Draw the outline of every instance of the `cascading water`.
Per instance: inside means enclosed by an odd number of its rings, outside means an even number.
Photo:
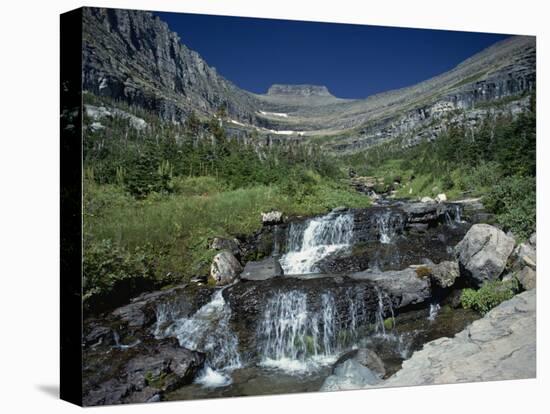
[[[461,217],[461,207],[458,203],[453,205],[448,205],[444,215],[445,221],[446,224],[451,227],[456,227],[456,224],[460,224],[464,223],[464,222]]]
[[[403,226],[403,219],[401,215],[393,213],[390,209],[379,214],[376,214],[374,218],[376,225],[379,237],[379,241],[384,244],[388,244],[392,242],[399,230],[402,230]]]
[[[288,241],[288,252],[280,259],[280,263],[283,269],[285,274],[304,274],[313,273],[317,270],[316,265],[320,260],[329,255],[349,247],[353,236],[353,215],[350,213],[341,214],[332,212],[327,215],[309,220],[305,225],[292,223],[289,230]]]
[[[440,305],[437,303],[431,303],[430,306],[428,318],[429,321],[434,321],[436,318],[438,314],[440,309]]]
[[[377,336],[387,337],[385,318],[387,313],[385,309],[389,308],[390,313],[391,317],[391,327],[393,328],[395,325],[395,318],[392,303],[390,297],[384,292],[377,288],[376,287],[376,291],[378,296],[378,308],[376,314],[375,332]]]
[[[191,350],[200,351],[206,353],[207,359],[205,367],[195,382],[211,387],[224,386],[231,383],[230,372],[242,366],[241,360],[238,350],[238,338],[232,331],[229,325],[231,314],[230,308],[225,302],[223,295],[223,289],[219,289],[213,296],[211,301],[202,307],[193,315],[189,317],[174,317],[175,311],[167,305],[157,307],[157,321],[155,331],[155,337],[159,338],[172,336],[177,338],[181,346]]]
[[[358,337],[358,331],[362,326],[366,326],[369,320],[362,295],[353,296],[351,291],[349,297],[349,318],[340,318],[335,303],[334,296],[330,292],[321,294],[321,311],[317,312],[308,308],[308,299],[307,294],[296,290],[286,292],[278,292],[267,302],[261,322],[258,327],[259,352],[261,358],[260,365],[268,367],[276,368],[289,372],[306,372],[334,362],[342,350],[349,346],[352,341]]]

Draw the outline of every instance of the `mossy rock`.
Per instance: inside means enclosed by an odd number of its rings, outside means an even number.
[[[432,274],[432,269],[426,266],[421,266],[415,269],[418,278],[424,279],[430,277]]]

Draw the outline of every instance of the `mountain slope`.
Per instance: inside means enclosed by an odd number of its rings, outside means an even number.
[[[468,59],[450,71],[413,86],[354,100],[333,97],[325,86],[305,85],[273,85],[266,94],[255,94],[242,90],[221,76],[202,59],[199,54],[187,48],[167,24],[148,12],[127,10],[86,8],[84,14],[84,89],[151,110],[167,120],[181,122],[193,111],[206,117],[214,115],[222,108],[226,108],[231,128],[245,132],[255,131],[263,135],[284,135],[288,140],[319,139],[332,151],[355,151],[386,140],[403,137],[410,146],[422,139],[433,139],[450,123],[457,122],[457,111],[462,117],[465,112],[474,124],[490,110],[490,104],[500,102],[499,111],[519,112],[526,104],[526,95],[535,90],[536,78],[536,49],[534,37],[512,37],[494,45]]]
[[[168,25],[148,12],[131,10],[84,8],[83,83],[84,89],[101,95],[123,100],[156,112],[165,120],[182,121],[192,110],[204,115],[215,113],[223,106],[235,118],[250,122],[254,112],[252,100],[249,95],[222,77],[201,58],[199,54],[189,49],[182,43],[177,34],[169,30]]]

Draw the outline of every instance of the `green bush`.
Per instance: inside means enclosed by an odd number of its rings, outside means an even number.
[[[536,182],[534,177],[512,176],[503,179],[496,185],[492,187],[484,198],[484,203],[488,210],[495,214],[497,222],[502,225],[505,230],[510,230],[515,234],[521,238],[526,239],[535,231],[536,223]]]
[[[516,279],[512,279],[507,281],[496,280],[498,281],[485,282],[480,289],[476,290],[468,288],[463,290],[461,296],[461,304],[466,309],[472,309],[482,314],[486,314],[490,310],[504,301],[512,298],[518,289],[518,283]]]
[[[102,240],[98,242],[89,242],[85,243],[83,262],[83,301],[86,308],[93,311],[116,306],[123,303],[130,297],[144,290],[152,287],[156,283],[154,274],[155,264],[153,257],[146,248],[137,247],[131,251],[114,244],[109,240]]]

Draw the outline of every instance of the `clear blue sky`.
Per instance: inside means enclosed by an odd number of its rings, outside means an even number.
[[[304,83],[327,86],[335,96],[346,98],[363,98],[376,93],[411,85],[451,69],[465,59],[507,36],[494,34],[413,29],[262,19],[171,13],[155,13],[180,35],[182,42],[202,55],[209,65],[216,67],[219,73],[243,89],[258,93],[265,93],[270,85],[275,83],[294,84]]]

